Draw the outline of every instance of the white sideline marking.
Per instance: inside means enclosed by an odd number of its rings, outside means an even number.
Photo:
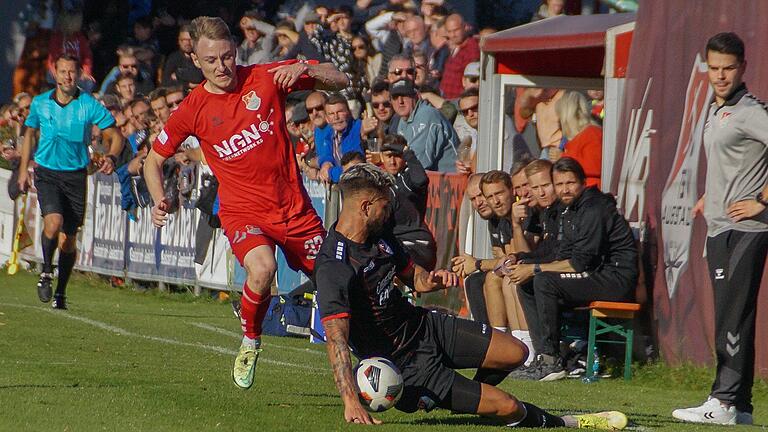
[[[0,305],[5,306],[36,310],[52,314],[61,317],[81,322],[122,336],[135,337],[163,343],[171,345],[193,347],[202,349],[230,356],[236,356],[238,352],[235,350],[214,345],[185,342],[173,339],[136,333],[102,322],[65,312],[43,307],[33,306],[20,304],[0,303]],[[296,368],[303,369],[315,372],[324,372],[325,369],[304,365],[268,359],[262,359],[261,361],[271,364]]]
[[[242,334],[224,329],[219,327],[203,323],[191,322],[187,322],[187,324],[203,329],[224,335],[233,337],[239,340],[242,339]],[[301,348],[276,344],[271,342],[269,343],[263,343],[263,346],[270,347],[274,347],[282,349],[324,356],[325,353],[317,350],[313,350],[309,348]]]

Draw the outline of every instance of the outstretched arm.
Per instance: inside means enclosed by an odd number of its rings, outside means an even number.
[[[344,415],[347,423],[380,424],[379,420],[373,418],[363,407],[359,401],[354,380],[348,343],[349,331],[349,318],[335,318],[323,322],[326,334],[327,352],[333,372],[335,383],[343,401],[345,409]]]
[[[349,85],[349,79],[345,74],[337,70],[331,63],[313,64],[302,62],[294,63],[277,66],[268,70],[269,73],[274,73],[274,83],[286,91],[293,86],[303,74],[315,79],[316,84],[314,88],[329,90],[339,90],[344,88]]]

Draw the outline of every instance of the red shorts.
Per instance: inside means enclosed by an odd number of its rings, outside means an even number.
[[[229,240],[233,253],[242,266],[248,252],[259,246],[268,245],[274,250],[277,244],[283,252],[290,267],[295,270],[300,270],[310,277],[313,273],[315,260],[326,234],[321,220],[313,208],[309,209],[287,221],[278,223],[267,223],[259,222],[252,218],[237,216],[228,217],[221,214],[222,227]]]

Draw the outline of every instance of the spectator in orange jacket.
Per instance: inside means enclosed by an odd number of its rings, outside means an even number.
[[[602,139],[602,129],[594,123],[591,117],[591,111],[588,101],[582,93],[568,90],[556,103],[555,108],[561,124],[561,129],[567,141],[561,157],[570,157],[578,161],[584,169],[586,176],[586,186],[594,186],[601,187]]]

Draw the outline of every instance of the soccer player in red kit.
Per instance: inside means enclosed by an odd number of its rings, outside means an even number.
[[[234,254],[246,270],[247,276],[241,300],[241,320],[244,336],[233,370],[233,380],[241,389],[252,386],[255,365],[261,350],[261,324],[270,304],[270,286],[277,267],[274,255],[275,245],[280,246],[292,268],[312,274],[315,257],[325,236],[321,221],[313,208],[302,183],[284,119],[285,97],[291,91],[316,88],[341,89],[349,83],[347,77],[329,64],[311,64],[293,61],[243,67],[235,65],[236,47],[227,25],[218,17],[198,17],[191,22],[191,34],[194,46],[192,60],[201,69],[206,81],[194,89],[171,117],[155,141],[144,165],[145,179],[155,204],[152,209],[153,224],[160,227],[166,224],[167,206],[162,185],[162,165],[165,159],[174,155],[182,141],[189,136],[196,136],[206,160],[219,182],[220,218]]]

